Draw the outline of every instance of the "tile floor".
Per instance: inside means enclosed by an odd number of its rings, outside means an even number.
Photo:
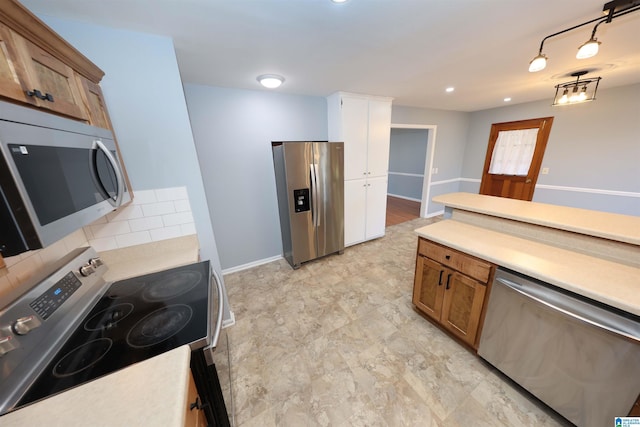
[[[284,259],[225,276],[230,302],[236,317],[236,324],[228,330],[231,345],[232,377],[237,427],[302,426],[565,426],[569,424],[502,376],[496,370],[456,342],[413,310],[411,300],[417,240],[413,230],[438,219],[417,219],[388,228],[386,237],[345,249],[344,255],[334,255],[306,264],[294,272]]]

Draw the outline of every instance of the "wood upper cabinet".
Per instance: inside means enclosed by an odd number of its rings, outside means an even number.
[[[28,98],[22,84],[24,74],[21,69],[21,63],[17,55],[12,37],[12,32],[5,26],[0,23],[0,95],[16,100],[34,104],[36,99]]]
[[[51,54],[20,36],[13,34],[18,53],[26,71],[25,76],[26,95],[34,99],[39,107],[45,108],[67,116],[83,120],[88,120],[87,113],[82,102],[80,89],[75,78],[75,74],[72,68],[56,58]]]
[[[89,124],[107,129],[111,129],[111,124],[100,86],[84,77],[76,74],[76,79],[79,85],[82,89],[81,94],[83,104],[88,115],[88,120]]]
[[[485,300],[487,285],[494,269],[490,263],[420,238],[416,266],[413,295],[413,304],[421,311],[433,319],[450,332],[475,349],[477,349],[481,321]]]
[[[13,102],[18,102],[27,106],[46,109],[57,114],[84,121],[90,121],[90,113],[84,101],[83,88],[76,76],[80,76],[97,85],[104,75],[103,71],[57,34],[16,0],[3,0],[0,5],[0,98]],[[99,126],[107,127],[102,120]],[[92,98],[89,93],[86,98]]]

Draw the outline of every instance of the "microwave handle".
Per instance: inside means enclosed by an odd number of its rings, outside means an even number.
[[[112,206],[117,208],[122,204],[122,200],[124,192],[124,182],[121,170],[117,161],[112,154],[108,148],[99,140],[94,140],[93,143],[92,149],[100,149],[105,155],[108,160],[111,164],[115,173],[116,177],[117,185],[117,192],[115,200],[113,200],[110,198],[107,199]],[[100,179],[95,171],[96,179]]]

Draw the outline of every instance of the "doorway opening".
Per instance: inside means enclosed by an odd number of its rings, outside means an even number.
[[[429,191],[435,143],[435,126],[426,125],[391,124],[391,129],[388,176],[387,212],[386,227],[420,217],[426,217],[428,210]]]

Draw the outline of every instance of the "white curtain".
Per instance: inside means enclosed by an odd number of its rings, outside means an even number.
[[[492,154],[491,162],[488,173],[495,174],[527,176],[534,152],[537,138],[538,128],[529,129],[506,131],[500,131]]]

